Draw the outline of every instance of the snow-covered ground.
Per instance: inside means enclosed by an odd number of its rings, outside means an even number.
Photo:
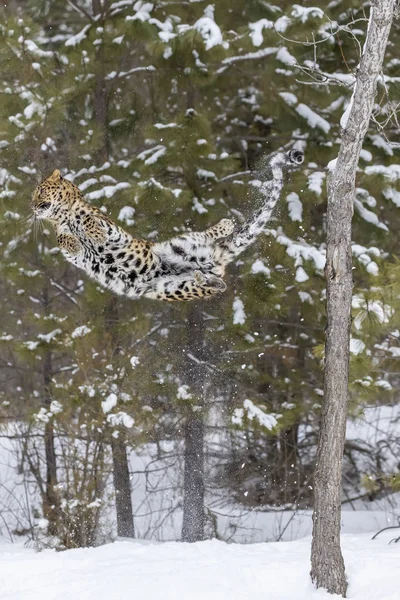
[[[131,452],[130,459],[133,513],[135,518],[135,530],[138,537],[160,541],[180,540],[182,526],[181,491],[183,467],[183,448],[171,440],[159,442],[159,446],[148,444]],[[253,509],[232,501],[228,496],[209,491],[206,497],[206,507],[215,514],[212,530],[207,530],[207,535],[228,541],[243,543],[275,541],[290,541],[311,535],[312,527],[311,510],[292,511],[269,507]],[[19,538],[11,533],[16,529],[20,531],[38,523],[33,514],[41,515],[40,510],[41,502],[39,492],[31,476],[22,474],[20,465],[24,447],[18,436],[12,433],[23,433],[23,424],[9,424],[0,429],[0,534],[15,541]],[[400,409],[398,405],[369,407],[356,419],[349,417],[347,427],[347,440],[360,450],[353,453],[353,459],[361,473],[376,475],[397,473],[400,450]],[[400,514],[400,493],[380,495],[372,502],[367,498],[348,501],[366,490],[361,487],[348,490],[342,510],[342,532],[346,534],[373,533],[386,526],[396,525]],[[101,541],[109,541],[115,538],[116,528],[112,481],[110,476],[104,505]],[[208,436],[205,450],[221,454],[223,445],[221,439],[216,440]],[[299,437],[307,435],[306,427],[302,427]]]
[[[59,553],[48,550],[38,553],[19,544],[0,543],[0,598],[10,600],[116,600],[137,598],[147,600],[333,600],[332,596],[321,590],[315,591],[309,579],[310,538],[291,542],[239,545],[212,540],[191,544],[175,542],[162,543],[121,541],[92,549],[71,550]],[[386,532],[372,542],[370,534],[343,535],[342,543],[349,583],[348,600],[400,600],[400,544],[388,544],[396,532]]]
[[[331,595],[314,589],[309,580],[310,558],[311,511],[255,510],[209,495],[206,499],[208,507],[217,512],[217,535],[236,544],[213,540],[190,545],[172,541],[159,543],[156,538],[179,539],[181,531],[181,513],[178,487],[182,465],[171,459],[177,449],[172,442],[161,443],[165,455],[156,466],[165,465],[160,484],[158,470],[151,472],[151,463],[155,457],[151,445],[131,455],[132,487],[136,534],[153,540],[120,541],[95,548],[58,552],[47,550],[39,552],[25,546],[13,532],[35,522],[32,509],[40,505],[36,486],[25,481],[18,468],[19,447],[15,439],[0,435],[0,600],[60,600],[76,598],[80,600],[123,600],[135,597],[146,600],[333,600]],[[390,540],[400,535],[400,529],[389,530],[372,541],[371,536],[382,527],[395,525],[400,514],[400,492],[370,501],[360,499],[344,504],[342,512],[342,544],[349,584],[348,596],[349,600],[400,600],[400,544],[389,544]],[[398,454],[398,409],[391,407],[368,408],[358,420],[349,420],[347,438],[368,451],[365,456],[374,458],[379,450],[383,465],[389,473]],[[115,532],[113,501],[105,509],[104,539],[110,540]],[[371,466],[367,462],[363,467],[368,472]],[[382,446],[381,440],[389,440],[389,444]],[[158,492],[159,487],[173,490]],[[147,470],[146,482],[142,474]]]

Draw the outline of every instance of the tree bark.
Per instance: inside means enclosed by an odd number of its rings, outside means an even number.
[[[131,497],[130,478],[129,466],[124,432],[121,430],[118,438],[112,438],[111,444],[113,467],[113,479],[115,491],[117,524],[117,530],[118,536],[125,537],[135,537],[132,501]],[[106,329],[110,331],[111,337],[113,344],[113,355],[118,356],[121,350],[121,344],[117,328],[119,323],[118,302],[118,298],[114,296],[111,299],[107,307],[105,315],[105,321]]]
[[[94,114],[96,122],[101,132],[101,137],[102,143],[100,148],[98,149],[96,157],[98,161],[104,162],[108,160],[110,152],[110,139],[108,131],[109,111],[109,92],[106,83],[106,67],[105,63],[106,59],[104,52],[104,45],[102,42],[98,47],[95,58],[95,83],[92,96]],[[106,24],[103,11],[104,9],[100,0],[92,0],[92,8],[94,16],[98,18],[97,25],[105,28]]]
[[[58,520],[60,512],[60,499],[56,489],[58,483],[57,474],[57,463],[54,438],[54,426],[51,418],[45,425],[44,430],[44,443],[46,474],[46,484],[43,499],[43,514],[49,523],[47,532],[51,535],[57,535],[58,531]],[[52,353],[49,349],[44,356],[42,373],[43,379],[43,405],[49,411],[52,400],[51,386],[53,375]],[[49,313],[50,302],[49,295],[49,290],[46,285],[43,290],[43,308],[46,315]]]
[[[126,446],[123,439],[120,437],[112,440],[113,477],[116,499],[117,529],[118,536],[135,538],[133,513],[130,484],[130,477]]]
[[[54,438],[54,427],[51,419],[45,424],[44,433],[44,443],[46,471],[46,480],[45,495],[43,499],[43,511],[45,518],[49,521],[48,529],[49,535],[56,535],[58,530],[58,520],[60,504],[58,495],[56,491],[57,479],[57,468]],[[47,351],[44,357],[43,372],[44,396],[44,407],[49,410],[52,399],[50,390],[50,386],[52,378],[52,355],[51,351]]]
[[[313,518],[313,533],[311,557],[311,577],[316,586],[324,588],[330,593],[345,596],[347,587],[344,563],[340,547],[341,490],[342,486],[342,461],[345,437],[348,396],[349,349],[351,318],[352,277],[351,228],[356,171],[364,137],[368,128],[374,103],[378,77],[381,71],[386,46],[393,18],[395,0],[376,0],[372,4],[366,41],[357,76],[347,123],[342,122],[343,127],[341,144],[335,168],[328,181],[327,240],[327,260],[325,270],[327,282],[327,326],[326,330],[324,398],[316,463],[314,490],[315,498]]]
[[[196,407],[189,405],[185,425],[184,477],[183,492],[183,508],[182,541],[187,542],[196,542],[204,539],[205,518],[204,507],[204,421],[203,408],[205,371],[202,362],[205,358],[203,346],[204,340],[204,325],[200,309],[193,305],[190,309],[187,327],[188,339],[188,354],[187,369],[189,385],[195,396]],[[192,360],[190,356],[197,360]]]
[[[194,413],[186,418],[185,429],[185,445],[184,490],[183,513],[182,536],[182,541],[187,542],[194,542],[204,540],[205,515],[204,510],[204,451],[203,447],[204,437],[204,428],[203,415],[198,416]]]

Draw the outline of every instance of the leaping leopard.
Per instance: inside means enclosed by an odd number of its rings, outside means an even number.
[[[264,201],[262,206],[252,218],[234,233],[234,223],[229,219],[223,219],[217,224],[202,232],[188,232],[164,242],[152,242],[134,238],[96,208],[88,204],[77,186],[62,176],[57,169],[34,190],[31,204],[35,218],[49,220],[54,228],[59,246],[67,260],[86,272],[88,276],[115,293],[132,298],[143,297],[168,301],[184,301],[210,297],[226,290],[226,285],[223,279],[226,265],[253,243],[268,222],[279,199],[283,185],[283,168],[290,164],[300,165],[303,161],[303,153],[297,150],[292,150],[286,153],[278,152],[262,169],[262,180],[259,189]],[[265,180],[265,173],[269,167],[273,178]]]

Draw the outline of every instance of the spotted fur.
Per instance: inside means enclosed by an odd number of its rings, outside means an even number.
[[[134,238],[97,209],[88,204],[77,186],[61,176],[60,171],[56,170],[34,190],[32,206],[36,218],[50,220],[56,232],[58,244],[67,260],[86,272],[91,278],[117,294],[133,298],[143,297],[169,301],[183,301],[209,297],[222,292],[227,288],[223,278],[226,265],[253,243],[268,221],[279,198],[283,184],[283,168],[289,163],[300,164],[304,158],[301,152],[293,150],[288,153],[278,153],[268,163],[272,173],[272,180],[261,180],[259,190],[264,200],[263,204],[250,221],[233,234],[234,224],[230,219],[223,219],[217,224],[202,232],[189,232],[164,242],[155,243]]]

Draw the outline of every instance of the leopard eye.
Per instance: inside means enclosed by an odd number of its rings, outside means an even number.
[[[49,202],[43,202],[39,204],[38,208],[41,210],[47,210],[51,205],[51,203]]]

